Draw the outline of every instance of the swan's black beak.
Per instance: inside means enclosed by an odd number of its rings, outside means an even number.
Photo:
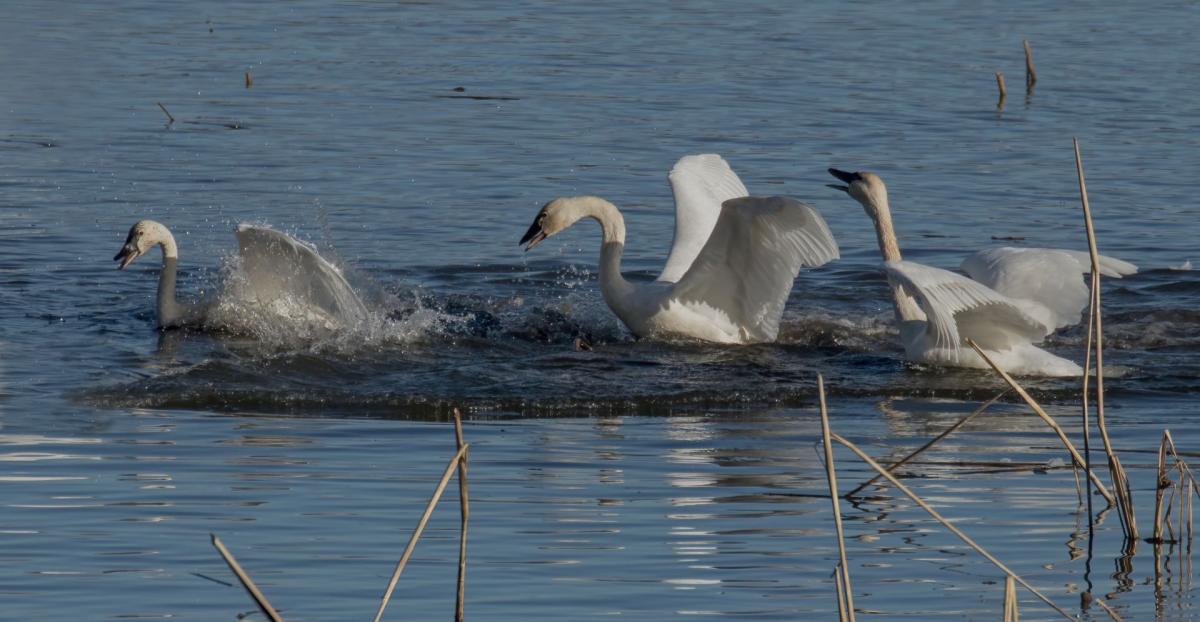
[[[829,168],[828,171],[833,176],[846,183],[848,185],[827,184],[828,187],[843,191],[844,192],[849,193],[849,184],[861,180],[861,176],[857,173],[848,172],[833,168]]]
[[[114,261],[120,261],[119,265],[117,266],[119,270],[123,269],[129,265],[132,261],[138,257],[140,253],[134,245],[126,243],[114,257]]]
[[[536,219],[521,239],[518,245],[525,245],[525,251],[527,252],[545,239],[547,235],[543,229],[541,223],[545,214],[539,213]]]

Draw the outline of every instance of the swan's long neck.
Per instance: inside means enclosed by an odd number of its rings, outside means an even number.
[[[876,200],[871,200],[867,210],[875,225],[880,251],[884,262],[902,261],[902,259],[894,229],[888,203],[886,197]],[[923,320],[925,316],[914,303],[903,291],[898,283],[890,282],[896,317],[901,321]]]
[[[623,217],[614,204],[597,197],[582,197],[580,203],[581,217],[589,217],[599,222],[602,228],[602,243],[599,266],[599,276],[602,294],[607,304],[615,308],[620,307],[624,299],[632,290],[632,286],[621,274],[621,262],[625,240],[625,226]]]
[[[888,202],[885,199],[871,202],[868,211],[874,223],[882,257],[885,262],[899,261],[902,259],[892,222]]]
[[[162,261],[157,298],[157,322],[160,327],[170,326],[177,322],[184,314],[184,310],[176,300],[176,284],[178,255],[176,243],[172,235],[163,227],[164,235],[158,243],[162,251]]]

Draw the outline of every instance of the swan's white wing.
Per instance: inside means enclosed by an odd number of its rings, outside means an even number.
[[[1139,269],[1135,264],[1104,255],[1098,255],[1100,274],[1111,278],[1119,278],[1137,273]],[[1076,259],[1082,267],[1083,272],[1090,272],[1091,264],[1090,253],[1082,251],[1062,250],[1060,251],[1070,255]]]
[[[973,279],[1026,306],[1027,312],[1047,324],[1049,332],[1059,328],[1077,323],[1089,299],[1089,288],[1082,277],[1091,267],[1088,253],[1055,249],[999,247],[980,251],[968,257],[960,267]],[[1133,264],[1109,257],[1100,256],[1100,274],[1117,278],[1138,271]]]
[[[971,338],[984,349],[1003,350],[1015,345],[1039,342],[1046,333],[1045,326],[1006,297],[975,281],[956,273],[908,261],[885,262],[884,268],[889,280],[899,284],[917,303],[926,316],[926,336],[931,347],[956,351],[962,344],[962,338]]]
[[[722,203],[728,199],[747,196],[748,191],[737,176],[718,154],[688,155],[677,162],[668,176],[673,192],[676,206],[674,237],[671,250],[658,281],[676,282],[685,274],[707,241],[720,215]]]
[[[743,197],[725,201],[719,218],[708,240],[689,269],[676,284],[671,297],[683,303],[705,306],[722,313],[744,333],[743,341],[773,341],[777,335],[780,316],[800,268],[818,266],[839,257],[838,247],[824,220],[815,209],[796,200],[784,197]]]
[[[253,297],[260,303],[269,304],[280,302],[290,305],[301,305],[347,325],[355,324],[367,316],[367,310],[337,267],[320,256],[314,248],[278,231],[265,227],[243,224],[236,229],[244,281],[242,285],[244,294]]]

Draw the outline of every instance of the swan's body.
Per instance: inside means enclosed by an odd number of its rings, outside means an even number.
[[[851,173],[830,169],[831,174],[849,185],[832,187],[845,191],[861,203],[874,222],[906,355],[910,360],[944,366],[987,368],[986,363],[964,341],[972,338],[993,361],[1010,373],[1026,375],[1075,376],[1083,374],[1081,366],[1034,346],[1058,328],[1077,323],[1089,297],[1089,287],[1083,283],[1082,275],[1090,271],[1090,258],[1086,253],[1052,249],[1003,247],[980,251],[967,258],[960,267],[970,277],[902,259],[893,228],[885,185],[879,177],[869,172]],[[1100,274],[1117,278],[1137,271],[1135,265],[1108,257],[1100,257]]]
[[[297,309],[308,319],[315,319],[331,326],[350,325],[366,317],[366,309],[337,267],[325,260],[311,247],[285,234],[266,227],[242,224],[234,231],[238,239],[241,268],[239,277],[230,287],[239,302],[262,306],[276,312],[295,316]],[[163,224],[149,220],[141,220],[131,228],[125,244],[114,258],[122,269],[157,244],[163,252],[156,306],[156,321],[159,328],[205,325],[213,309],[209,304],[178,302],[175,295],[178,252],[174,237]]]
[[[744,186],[722,158],[715,155],[684,156],[668,175],[676,200],[676,225],[672,248],[661,276],[651,283],[630,283],[619,272],[625,240],[625,225],[619,210],[611,202],[592,196],[557,198],[544,206],[521,242],[528,249],[586,216],[600,222],[602,232],[599,277],[603,298],[620,320],[638,337],[686,337],[721,343],[743,344],[773,341],[777,336],[780,318],[794,280],[802,266],[818,266],[838,257],[837,245],[820,215],[807,205],[786,197],[748,197]]]

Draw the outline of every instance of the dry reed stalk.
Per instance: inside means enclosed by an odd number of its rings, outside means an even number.
[[[1023,44],[1025,56],[1026,72],[1026,82],[1027,94],[1031,93],[1034,85],[1037,80],[1037,75],[1034,66],[1030,44],[1029,44],[1028,40],[1023,40]]]
[[[456,599],[455,621],[460,622],[464,621],[465,587],[467,532],[469,513],[469,504],[467,478],[467,461],[464,453],[464,459],[460,460],[458,466],[458,472],[460,503],[460,535],[459,558]],[[465,445],[462,427],[461,414],[458,408],[453,409],[456,444],[457,448],[461,451]]]
[[[848,622],[846,615],[848,608],[845,602],[845,593],[843,588],[844,582],[844,577],[840,565],[835,565],[834,574],[836,599],[837,597],[838,617],[839,622]]]
[[[157,105],[168,118],[168,125],[175,123],[175,119],[165,107],[162,103],[156,102]]]
[[[1173,487],[1173,483],[1166,473],[1167,436],[1169,431],[1164,430],[1164,434],[1160,442],[1157,461],[1155,509],[1152,542],[1158,544],[1162,544],[1163,506],[1164,490]]]
[[[854,444],[835,433],[830,433],[831,438],[849,449],[875,470],[886,478],[894,486],[961,540],[983,556],[1006,574],[1064,617],[1069,620],[1077,619],[1064,610],[1010,569],[964,533],[948,521],[901,482]]]
[[[1092,602],[1093,602],[1106,612],[1111,619],[1115,622],[1123,622],[1122,618],[1113,610],[1109,607],[1105,601],[1099,598],[1094,598]]]
[[[1043,421],[1055,431],[1060,441],[1068,451],[1075,464],[1086,469],[1085,462],[1056,421],[1045,412],[1042,408],[1014,379],[991,360],[973,340],[967,338],[966,341],[992,369],[998,373],[1012,389],[1016,391]],[[1091,471],[1087,471],[1088,476],[1099,491],[1111,505],[1115,502],[1113,497],[1095,474]]]
[[[822,374],[817,374],[817,383],[822,432],[822,440],[825,456],[825,464],[827,479],[830,490],[833,514],[835,523],[841,575],[843,598],[839,600],[839,607],[844,599],[846,608],[842,617],[849,622],[855,621],[852,591],[845,548],[839,503],[840,497],[837,491],[836,471],[834,466],[828,416]]]
[[[246,71],[244,75],[245,84],[245,88],[247,89],[251,88],[253,84],[253,80],[250,72]]]
[[[1091,473],[1090,427],[1088,393],[1091,363],[1093,348],[1092,344],[1094,333],[1094,316],[1089,307],[1087,336],[1086,340],[1084,374],[1082,378],[1081,401],[1084,447],[1085,467]],[[1095,524],[1091,494],[1091,482],[1087,479],[1087,499],[1089,523],[1089,527]],[[1095,291],[1098,286],[1098,274],[1091,273],[1090,291]],[[1089,298],[1089,306],[1091,303],[1091,298]]]
[[[1018,604],[1016,596],[1015,583],[1011,576],[1006,576],[1004,601],[1003,610],[1003,622],[1018,622]]]
[[[1091,324],[1094,331],[1094,348],[1096,377],[1095,396],[1096,420],[1109,462],[1110,473],[1117,499],[1118,509],[1126,539],[1132,543],[1136,542],[1138,534],[1131,490],[1125,471],[1113,449],[1107,432],[1104,413],[1103,339],[1099,269],[1099,257],[1082,164],[1078,139],[1074,138],[1073,142],[1080,197],[1088,242],[1091,265]]]
[[[929,441],[903,458],[887,467],[888,472],[893,472],[948,436],[985,411],[1009,392],[1009,390],[1005,390],[989,400]],[[854,496],[863,489],[877,481],[882,476],[876,475],[843,496],[849,498]]]
[[[465,459],[470,444],[463,444],[447,465],[442,476],[415,529],[399,561],[396,566],[383,595],[378,609],[374,618],[374,622],[380,622],[384,611],[390,599],[396,584],[424,529],[432,513],[460,461]]]
[[[262,613],[273,622],[283,622],[283,618],[277,612],[232,555],[215,534],[210,534],[212,544],[218,551]]]
[[[997,104],[997,109],[999,110],[1003,108],[1007,95],[1007,91],[1003,74],[999,71],[995,71],[995,76],[999,93]]]

